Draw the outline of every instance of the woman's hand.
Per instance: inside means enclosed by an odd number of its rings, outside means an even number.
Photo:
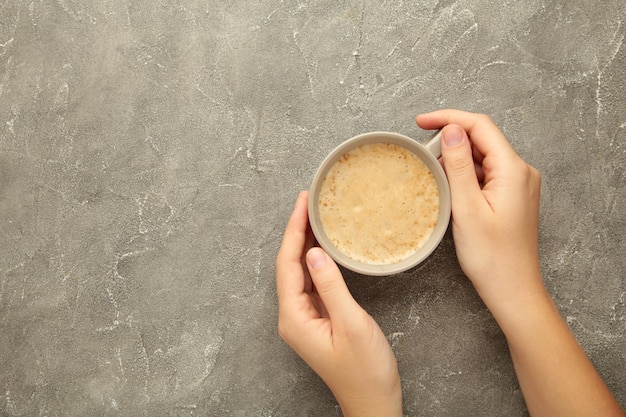
[[[313,246],[314,239],[308,224],[307,204],[308,192],[302,192],[299,196],[293,213],[288,223],[276,262],[276,277],[279,306],[278,328],[281,336],[327,384],[335,396],[345,416],[402,416],[402,395],[396,359],[386,338],[373,318],[358,305],[351,295],[336,264],[321,248]]]
[[[540,174],[517,155],[501,132],[487,116],[452,110],[442,110],[416,117],[418,125],[426,130],[443,128],[442,160],[450,185],[452,197],[452,225],[457,254],[462,268],[499,324],[507,340],[520,385],[530,413],[533,417],[558,417],[625,416],[623,412],[566,325],[543,285],[539,266],[538,237]]]
[[[417,124],[424,129],[443,129],[442,162],[450,184],[452,199],[452,227],[457,254],[461,266],[488,307],[497,309],[500,304],[511,304],[544,292],[539,265],[538,244],[539,198],[541,181],[539,172],[520,158],[494,123],[486,116],[454,110],[443,110],[417,116]]]

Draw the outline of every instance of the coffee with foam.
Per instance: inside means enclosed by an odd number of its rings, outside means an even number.
[[[439,213],[439,193],[434,176],[421,159],[404,147],[389,143],[372,143],[359,146],[346,153],[330,168],[321,185],[319,196],[319,216],[326,234],[335,247],[351,259],[365,264],[382,265],[400,262],[418,251],[430,237],[436,225]]]

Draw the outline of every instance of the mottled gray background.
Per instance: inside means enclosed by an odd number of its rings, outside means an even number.
[[[0,416],[337,416],[341,413],[328,389],[278,337],[274,258],[298,190],[307,188],[320,161],[332,148],[350,136],[370,130],[394,130],[423,141],[429,134],[415,127],[414,115],[427,110],[450,107],[491,114],[522,156],[542,172],[541,260],[547,286],[565,319],[622,405],[626,404],[626,238],[626,46],[626,1],[532,0],[319,1],[293,0],[232,1],[226,0],[0,0]],[[459,269],[450,235],[421,267],[395,277],[371,278],[345,273],[357,300],[378,320],[399,358],[406,416],[527,416],[502,333]]]

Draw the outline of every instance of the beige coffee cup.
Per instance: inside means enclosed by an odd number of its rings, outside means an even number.
[[[441,241],[449,225],[451,210],[449,185],[445,173],[438,160],[441,155],[441,132],[437,133],[423,145],[407,136],[391,132],[371,132],[356,136],[344,142],[334,149],[323,161],[318,169],[311,186],[308,209],[311,227],[318,244],[339,264],[358,273],[374,276],[382,276],[400,273],[416,266],[426,259],[435,249]],[[320,212],[328,213],[328,204],[334,205],[333,210],[342,219],[350,219],[337,227],[342,227],[346,242],[352,241],[350,228],[346,226],[356,216],[368,216],[371,211],[362,212],[360,202],[378,205],[380,212],[384,213],[385,202],[397,203],[394,193],[395,176],[385,179],[385,174],[375,175],[374,182],[386,180],[389,184],[369,189],[367,182],[351,189],[363,189],[362,195],[357,195],[358,204],[353,204],[346,193],[347,210],[342,207],[342,192],[334,192],[332,203],[327,203],[326,198],[330,189],[336,189],[325,184],[325,180],[334,177],[339,161],[344,162],[357,153],[367,150],[387,149],[401,152],[398,157],[421,162],[432,176],[428,176],[429,187],[433,188],[435,183],[438,194],[438,212],[434,213],[430,213],[435,194],[430,197],[427,210],[417,201],[410,200],[408,205],[416,204],[411,214],[394,220],[401,228],[401,233],[411,228],[404,228],[399,222],[406,221],[410,224],[418,224],[421,215],[420,210],[430,212],[429,227],[430,233],[422,236],[420,242],[415,244],[415,249],[403,254],[399,259],[388,258],[382,261],[374,255],[365,258],[354,255],[341,240],[334,237],[330,224],[338,224],[326,215],[327,226]],[[390,218],[379,214],[359,220],[367,229],[356,226],[355,237],[363,230],[370,230],[368,237],[360,239],[369,241],[356,243],[369,245],[367,253],[371,253],[385,234],[390,234],[387,228]],[[368,168],[362,165],[353,169],[351,178],[367,177]],[[394,235],[387,236],[386,250],[395,244]],[[411,196],[421,194],[419,190],[409,192]],[[359,174],[355,169],[361,169],[363,174]],[[402,190],[410,189],[403,185]],[[396,176],[399,168],[395,168]]]

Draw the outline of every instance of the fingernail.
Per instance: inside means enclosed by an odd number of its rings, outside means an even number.
[[[443,140],[446,146],[451,147],[457,146],[463,142],[463,132],[461,128],[457,126],[449,126],[444,132],[443,136]]]
[[[313,269],[317,269],[322,267],[327,264],[327,256],[323,250],[319,248],[313,248],[308,251],[307,260],[309,264]]]

